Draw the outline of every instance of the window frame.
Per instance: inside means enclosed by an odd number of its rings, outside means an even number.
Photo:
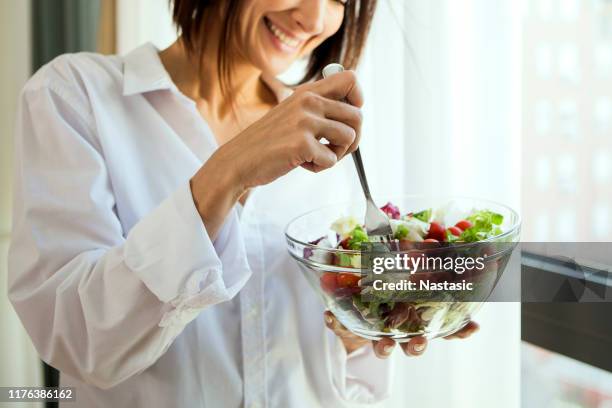
[[[612,303],[605,301],[595,302],[556,301],[546,302],[522,302],[521,309],[521,340],[612,373]],[[557,274],[567,280],[569,284],[579,285],[584,284],[584,277],[571,275],[558,260],[527,252],[522,252],[522,260],[521,275],[524,282],[527,276],[531,279],[549,279],[552,274]],[[589,280],[588,285],[593,290],[607,292],[612,289],[601,280]]]

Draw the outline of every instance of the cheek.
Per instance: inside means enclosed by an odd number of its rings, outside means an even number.
[[[324,26],[324,31],[319,35],[311,41],[304,53],[308,53],[312,51],[318,46],[337,32],[341,26],[344,18],[344,14],[343,9],[337,10],[329,11],[326,16]]]
[[[325,26],[325,31],[323,34],[327,38],[331,36],[336,33],[342,24],[344,17],[344,8],[336,7],[335,10],[329,12],[326,17]]]

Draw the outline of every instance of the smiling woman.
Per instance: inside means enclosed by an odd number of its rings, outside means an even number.
[[[278,1],[270,0],[248,2],[243,0],[216,1],[206,0],[173,0],[172,16],[190,53],[203,55],[203,46],[215,46],[218,56],[217,61],[222,83],[227,84],[230,80],[231,64],[235,56],[247,59],[263,70],[278,74],[287,70],[297,58],[309,56],[308,68],[301,83],[319,78],[323,67],[329,63],[340,62],[348,69],[354,69],[362,53],[376,5],[376,0],[330,0],[315,2],[307,7],[295,7],[295,1],[289,0]],[[218,18],[224,15],[216,45],[210,41],[210,21]],[[326,20],[317,19],[315,15],[324,15]]]
[[[13,232],[9,256],[9,297],[43,361],[60,370],[61,385],[76,387],[77,406],[197,406],[216,407],[267,406],[272,407],[341,406],[346,402],[375,402],[388,395],[392,344],[352,338],[327,315],[316,294],[304,291],[306,283],[285,248],[283,227],[298,214],[340,196],[350,197],[358,187],[351,163],[341,160],[357,148],[361,132],[363,95],[353,70],[319,80],[319,71],[331,60],[355,68],[366,38],[375,4],[375,0],[318,0],[200,1],[177,0],[170,4],[180,37],[163,51],[147,43],[122,56],[87,53],[61,55],[41,68],[26,84],[20,96],[16,127]],[[274,78],[302,56],[310,59],[309,70],[299,86],[291,88]],[[406,354],[419,355],[425,348],[424,338],[418,348],[403,348]]]

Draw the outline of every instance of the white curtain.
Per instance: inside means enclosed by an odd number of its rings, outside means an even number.
[[[363,153],[373,193],[379,196],[403,194],[460,195],[497,200],[518,209],[520,201],[520,170],[521,30],[522,2],[513,0],[379,0],[379,6],[359,76],[366,95]],[[397,367],[393,397],[379,407],[485,407],[512,408],[520,406],[520,305],[516,303],[492,303],[485,305],[476,318],[483,328],[472,339],[464,341],[433,340],[424,357],[407,359],[396,352]],[[159,48],[168,45],[176,36],[171,26],[166,0],[146,1],[118,0],[119,52],[125,52],[144,41],[153,41]],[[295,78],[299,67],[286,77]]]
[[[366,54],[359,75],[365,91],[363,153],[374,193],[380,196],[402,193],[440,196],[455,195],[485,198],[502,202],[518,209],[520,201],[520,175],[521,3],[514,0],[380,0]],[[433,340],[426,355],[416,359],[407,359],[396,353],[397,372],[393,397],[380,407],[520,407],[520,303],[491,303],[485,305],[476,317],[482,328],[473,338],[465,341]]]
[[[20,90],[27,79],[30,71],[30,1],[0,1],[0,54],[5,57],[0,67],[0,139],[0,294],[0,367],[0,386],[38,386],[42,384],[41,364],[31,342],[7,298],[7,255],[11,226],[10,217],[12,166],[12,138],[16,103]],[[36,407],[43,405],[39,403],[21,403],[22,407]]]
[[[156,45],[159,49],[163,49],[172,43],[176,37],[176,31],[171,22],[171,18],[169,6],[169,0],[116,0],[117,53],[124,54],[144,43],[149,41]]]

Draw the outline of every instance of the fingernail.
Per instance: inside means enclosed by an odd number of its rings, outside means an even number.
[[[418,343],[413,346],[413,350],[418,353],[422,352],[426,347],[426,344],[424,343]]]
[[[386,354],[390,354],[395,346],[388,344],[383,347],[383,353]]]
[[[329,315],[325,315],[325,320],[328,325],[331,325],[333,322],[333,320],[331,316]]]

